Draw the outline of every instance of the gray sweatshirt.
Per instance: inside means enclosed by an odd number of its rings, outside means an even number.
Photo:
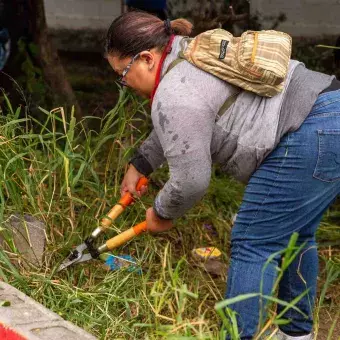
[[[152,105],[151,114],[154,129],[141,146],[131,162],[139,171],[147,175],[167,161],[171,176],[155,199],[154,209],[161,218],[172,219],[180,217],[202,197],[209,186],[212,163],[219,163],[222,169],[242,182],[247,183],[252,174],[279,142],[282,136],[299,128],[310,111],[320,92],[331,84],[334,77],[306,69],[303,64],[293,60],[291,61],[283,92],[271,98],[263,97],[247,91],[242,91],[238,96],[236,101],[226,112],[219,116],[217,114],[227,98],[240,89],[216,77],[195,67],[187,61],[182,62],[166,73],[168,66],[177,57],[181,36],[176,36],[172,50],[165,60],[162,70],[162,78],[155,95]]]

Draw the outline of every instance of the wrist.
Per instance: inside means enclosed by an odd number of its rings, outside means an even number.
[[[135,172],[142,176],[145,176],[141,173],[140,173],[132,163],[129,163],[128,170],[134,171]]]
[[[153,172],[153,169],[151,165],[147,159],[137,150],[135,153],[135,155],[130,159],[129,164],[129,165],[133,165],[136,170],[141,174],[145,176],[147,176]]]
[[[155,203],[153,206],[153,211],[156,217],[160,220],[167,221],[171,221],[172,219],[173,218],[168,218],[161,215],[157,209]]]

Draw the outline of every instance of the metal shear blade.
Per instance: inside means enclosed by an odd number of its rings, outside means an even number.
[[[62,262],[57,271],[58,272],[68,267],[73,264],[78,263],[79,263],[91,260],[92,258],[91,254],[89,253],[84,254],[83,252],[87,249],[87,245],[84,243],[75,248],[66,259]]]

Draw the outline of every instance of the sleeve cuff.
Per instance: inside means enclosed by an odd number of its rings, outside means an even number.
[[[147,176],[153,172],[153,169],[151,165],[147,159],[137,150],[132,158],[130,159],[129,164],[132,164],[136,169],[139,172],[146,176]]]
[[[155,202],[153,205],[153,209],[157,217],[162,220],[173,220],[173,218],[167,218],[161,215],[157,209],[156,206]]]

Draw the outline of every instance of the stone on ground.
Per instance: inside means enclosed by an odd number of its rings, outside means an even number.
[[[43,261],[43,256],[46,240],[46,226],[43,222],[32,216],[27,214],[23,216],[17,215],[11,215],[9,219],[3,225],[4,230],[2,231],[7,235],[2,237],[2,244],[5,239],[11,239],[13,242],[24,264],[29,264],[37,266],[41,266]]]

